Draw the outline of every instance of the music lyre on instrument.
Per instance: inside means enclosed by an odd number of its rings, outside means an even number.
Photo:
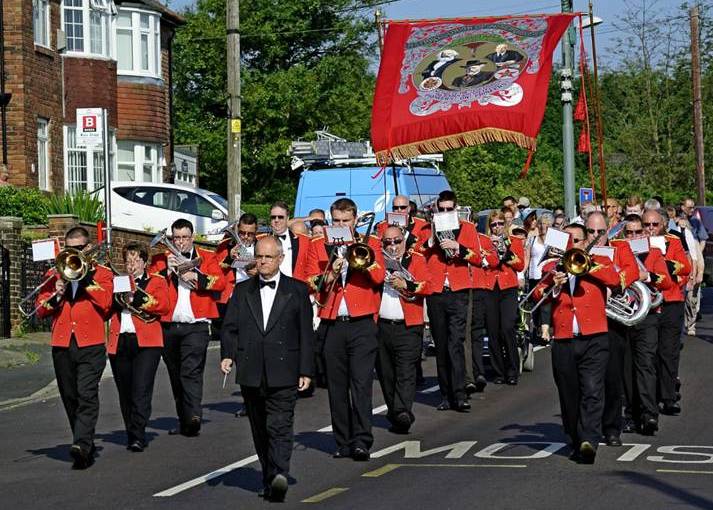
[[[232,265],[233,269],[238,268],[248,270],[255,266],[256,262],[253,251],[250,249],[251,247],[244,243],[239,234],[235,232],[235,226],[239,224],[239,219],[224,228],[221,232],[228,235],[232,241],[232,246],[230,252],[236,245],[238,248],[238,254]]]

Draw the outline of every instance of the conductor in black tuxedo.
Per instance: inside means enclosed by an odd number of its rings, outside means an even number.
[[[260,495],[269,500],[283,501],[288,487],[289,463],[293,446],[293,423],[297,392],[309,388],[313,367],[313,344],[312,309],[306,284],[280,273],[279,268],[284,256],[280,242],[273,235],[258,240],[254,251],[258,275],[236,285],[227,306],[221,337],[221,370],[227,375],[235,364],[236,380],[240,385],[250,423],[256,451],[262,466],[264,489]]]

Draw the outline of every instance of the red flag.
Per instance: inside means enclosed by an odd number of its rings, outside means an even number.
[[[587,117],[587,113],[586,94],[583,89],[580,91],[578,100],[573,116],[574,120],[579,121],[585,121]]]
[[[583,124],[582,128],[578,142],[577,151],[580,153],[584,153],[588,154],[591,150],[591,144],[590,139],[589,130],[586,124]]]
[[[371,129],[373,146],[380,164],[387,164],[393,159],[400,159],[488,142],[511,142],[529,150],[535,150],[537,137],[545,109],[552,64],[552,53],[574,15],[570,14],[475,18],[423,21],[389,21],[374,97]]]

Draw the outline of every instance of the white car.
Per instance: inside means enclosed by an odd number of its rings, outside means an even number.
[[[228,224],[228,204],[225,198],[215,193],[202,189],[173,184],[156,183],[112,182],[111,206],[112,226],[148,232],[157,232],[162,229],[169,228],[173,222],[180,218],[188,219],[193,224],[196,235],[204,236],[209,240],[220,240],[222,236],[221,232]]]

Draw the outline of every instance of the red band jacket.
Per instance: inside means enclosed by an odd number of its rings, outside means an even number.
[[[507,248],[501,260],[492,242],[488,237],[497,262],[494,264],[482,269],[483,281],[482,285],[476,285],[476,288],[482,288],[494,290],[496,283],[501,290],[514,288],[518,288],[518,281],[517,272],[524,270],[524,241],[520,238],[516,236],[511,236],[506,243]]]
[[[683,302],[685,298],[683,290],[686,286],[691,269],[691,264],[680,240],[677,236],[670,234],[665,234],[666,246],[665,260],[670,275],[676,284],[672,287],[663,293],[665,303],[674,302]]]

